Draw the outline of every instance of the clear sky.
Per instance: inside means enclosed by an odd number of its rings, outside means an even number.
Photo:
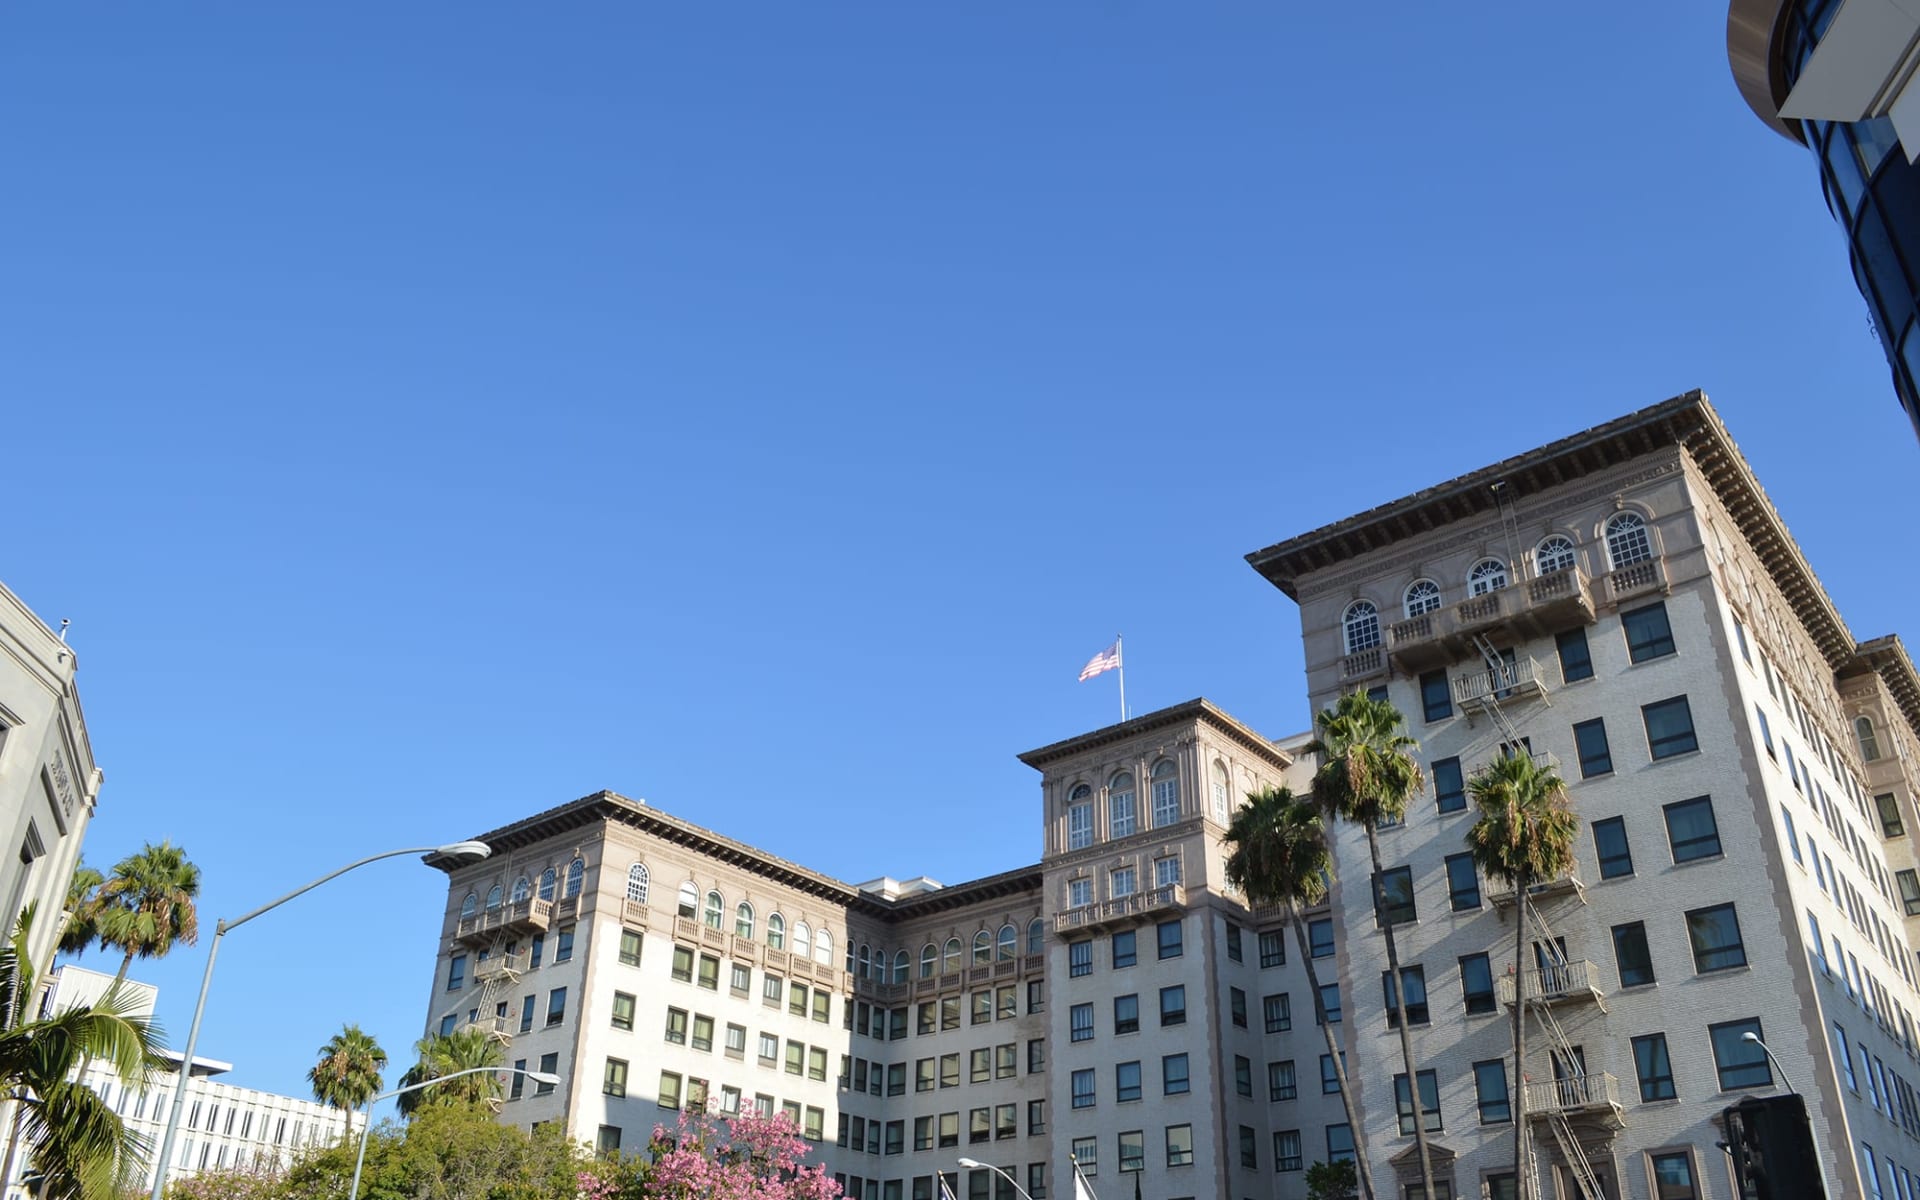
[[[1306,726],[1295,608],[1244,565],[1245,552],[1697,386],[1708,390],[1858,635],[1912,634],[1915,437],[1898,407],[1808,156],[1748,113],[1729,78],[1722,4],[842,3],[8,5],[0,16],[0,577],[51,622],[70,617],[91,733],[107,782],[86,849],[103,868],[147,839],[179,841],[205,869],[205,928],[367,851],[461,838],[608,787],[850,881],[923,872],[954,883],[1038,858],[1037,780],[1014,754],[1113,720],[1113,676],[1076,684],[1080,663],[1124,632],[1135,711],[1203,695],[1274,736]],[[302,1094],[315,1047],[349,1019],[374,1030],[401,1068],[425,1022],[444,880],[405,859],[367,869],[235,933],[223,951],[201,1051],[237,1063],[234,1082]],[[178,1046],[204,959],[205,941],[147,968]]]

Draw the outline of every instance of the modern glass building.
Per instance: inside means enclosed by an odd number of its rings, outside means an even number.
[[[1900,400],[1920,434],[1920,335],[1916,335],[1916,293],[1920,291],[1920,169],[1912,158],[1920,146],[1920,87],[1912,84],[1914,55],[1920,52],[1920,10],[1899,0],[1732,0],[1728,23],[1728,56],[1740,90],[1754,112],[1773,129],[1811,149],[1817,162],[1828,207],[1847,235],[1855,281],[1868,306]]]

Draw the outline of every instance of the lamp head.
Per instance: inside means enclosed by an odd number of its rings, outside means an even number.
[[[529,1071],[524,1075],[538,1084],[551,1086],[558,1085],[561,1081],[557,1074]]]
[[[1760,1044],[1761,1040],[1757,1034],[1750,1030],[1742,1032],[1742,1040],[1748,1042]]]
[[[984,1165],[979,1161],[969,1157],[962,1157],[957,1160],[959,1166],[968,1169],[983,1169]]]
[[[491,855],[491,848],[486,842],[475,840],[466,840],[437,847],[432,853],[439,855],[474,860],[485,859]]]

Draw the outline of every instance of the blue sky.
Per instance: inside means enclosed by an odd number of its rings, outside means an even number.
[[[241,6],[11,5],[0,18],[0,387],[7,439],[0,577],[50,621],[71,617],[94,746],[108,777],[87,855],[104,867],[148,838],[179,841],[204,868],[206,927],[371,850],[465,837],[604,786],[850,880],[925,872],[955,882],[1038,857],[1035,778],[1013,755],[1114,718],[1113,677],[1076,684],[1079,664],[1123,631],[1136,712],[1203,694],[1275,736],[1305,727],[1295,609],[1243,564],[1247,551],[1698,385],[1711,395],[1859,636],[1911,633],[1915,453],[1808,157],[1746,111],[1727,72],[1721,5],[1334,5],[1050,1],[1043,4]],[[348,1019],[374,1030],[402,1066],[425,1018],[442,879],[405,860],[370,868],[236,932],[223,952],[202,1052],[237,1063],[234,1082],[300,1093],[316,1046]],[[140,972],[164,987],[161,1015],[182,1042],[206,942]]]

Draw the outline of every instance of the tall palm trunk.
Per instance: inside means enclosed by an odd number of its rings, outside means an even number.
[[[1375,1200],[1370,1162],[1367,1156],[1363,1125],[1355,1108],[1355,1101],[1347,1079],[1341,1052],[1323,1007],[1317,973],[1306,936],[1305,927],[1297,902],[1289,900],[1287,904],[1288,921],[1292,925],[1299,955],[1306,972],[1311,992],[1316,1021],[1322,1030],[1335,1070],[1344,1108],[1354,1145],[1356,1174],[1361,1192],[1361,1200]]]
[[[1384,935],[1389,972],[1398,1011],[1396,1023],[1403,1062],[1408,1080],[1414,1130],[1424,1189],[1423,1196],[1430,1200],[1436,1197],[1422,1104],[1409,1033],[1408,1006],[1392,923],[1385,918],[1382,888],[1383,866],[1374,825],[1368,823],[1365,828],[1373,869],[1372,885],[1374,913]]]
[[[1527,919],[1529,878],[1516,879],[1516,915],[1515,1000],[1513,1020],[1513,1037],[1515,1061],[1515,1099],[1512,1109],[1514,1124],[1514,1157],[1516,1181],[1516,1200],[1529,1200],[1534,1182],[1527,1160],[1528,1137],[1524,1063],[1525,1031],[1525,980],[1524,957],[1527,941]]]
[[[124,982],[135,956],[133,952],[128,951],[125,955],[121,964],[115,976],[115,983]]]

